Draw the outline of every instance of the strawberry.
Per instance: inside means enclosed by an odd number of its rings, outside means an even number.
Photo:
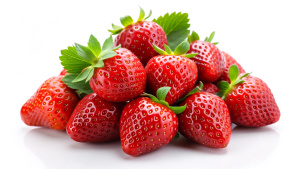
[[[213,94],[217,93],[219,90],[217,86],[211,83],[203,83],[203,87],[201,91],[201,92],[205,92]],[[197,83],[196,83],[195,87],[200,85],[200,82],[199,82]]]
[[[108,30],[114,35],[118,34],[114,41],[114,46],[120,45],[123,47],[128,49],[136,55],[140,60],[143,65],[146,65],[149,60],[153,57],[157,55],[157,52],[153,49],[152,45],[154,44],[163,49],[165,43],[167,45],[167,40],[166,35],[164,31],[161,26],[156,23],[152,21],[147,21],[145,20],[151,16],[151,11],[149,16],[145,17],[145,11],[140,7],[140,15],[137,22],[133,23],[133,19],[129,16],[121,17],[120,19],[122,24],[125,28],[112,24],[113,30]]]
[[[249,73],[244,74],[239,76],[239,71],[238,66],[234,64],[230,67],[228,76],[229,76],[231,82],[229,85],[227,82],[223,81],[218,84],[220,91],[218,94],[226,103],[228,107],[230,114],[232,122],[238,125],[248,127],[259,127],[269,125],[274,123],[278,121],[280,117],[280,111],[278,107],[274,97],[271,91],[265,82],[258,78],[253,76],[249,76],[248,77]]]
[[[77,44],[73,47],[69,47],[67,50],[63,50],[60,58],[64,67],[70,74],[67,74],[65,78],[67,84],[77,83],[81,82],[81,84],[73,85],[79,89],[82,84],[82,88],[86,88],[90,87],[98,96],[108,101],[119,102],[123,102],[134,98],[144,92],[146,84],[146,75],[145,70],[138,58],[133,53],[127,49],[118,47],[113,48],[113,41],[111,35],[104,43],[101,50],[100,44],[96,38],[92,34],[87,47]],[[89,82],[90,86],[88,83],[82,83],[82,81]]]
[[[67,132],[72,139],[79,142],[102,142],[114,140],[119,138],[119,122],[122,111],[125,105],[124,103],[119,103],[109,102],[105,100],[100,97],[95,93],[90,94],[85,96],[78,104],[74,110],[67,124]]]
[[[223,52],[221,52],[225,59],[225,63],[226,63],[225,69],[223,73],[219,79],[214,83],[217,84],[221,81],[225,81],[229,83],[230,83],[230,80],[228,74],[229,69],[231,65],[235,64],[237,65],[239,69],[239,73],[241,74],[246,73],[245,71],[239,63],[231,56],[227,53],[222,51]]]
[[[205,39],[205,41],[200,41],[198,35],[195,31],[191,33],[193,34],[189,35],[188,39],[190,43],[190,48],[188,52],[186,53],[197,53],[196,57],[191,58],[196,64],[198,68],[198,79],[199,81],[208,82],[213,82],[217,80],[222,74],[224,72],[225,66],[225,60],[219,49],[214,45],[218,43],[211,43],[212,40],[214,36],[214,31],[210,36],[210,37]]]
[[[66,75],[67,73],[65,69],[63,69],[60,73],[60,75]]]
[[[231,132],[231,124],[229,112],[227,107],[224,101],[219,97],[213,94],[205,92],[196,92],[194,93],[190,93],[188,97],[180,105],[187,105],[187,106],[184,112],[178,115],[179,127],[179,132],[186,137],[205,146],[217,148],[223,148],[227,146],[230,140]]]
[[[30,126],[42,126],[47,127],[58,130],[65,130],[67,122],[71,115],[75,107],[79,101],[79,99],[75,91],[66,86],[61,80],[64,76],[56,76],[50,78],[44,82],[34,95],[22,106],[21,111],[21,117],[24,123]]]
[[[154,95],[146,94],[142,95],[147,97],[141,97],[134,100],[128,103],[125,107],[122,113],[120,121],[120,130],[121,144],[124,152],[130,155],[135,156],[141,155],[158,149],[167,144],[171,141],[176,134],[178,129],[178,120],[176,114],[173,112],[180,113],[185,110],[185,106],[179,107],[171,107],[164,100],[171,87],[163,87],[157,90],[157,99]]]
[[[145,67],[147,76],[147,84],[148,84],[152,94],[156,92],[160,87],[166,86],[170,86],[171,88],[170,92],[166,95],[166,101],[171,105],[175,103],[179,99],[183,96],[187,94],[191,90],[192,90],[196,82],[198,73],[197,72],[197,65],[188,57],[192,57],[196,54],[185,55],[186,51],[188,51],[189,47],[189,43],[186,41],[184,41],[176,48],[174,52],[171,51],[169,47],[165,44],[166,52],[154,45],[154,49],[161,54],[151,59]]]

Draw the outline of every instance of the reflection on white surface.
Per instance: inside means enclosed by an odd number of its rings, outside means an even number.
[[[235,127],[232,131],[231,141],[228,147],[224,149],[217,149],[205,147],[186,139],[182,135],[178,140],[173,140],[170,144],[154,152],[138,157],[133,157],[129,156],[123,152],[119,141],[104,143],[81,143],[71,140],[65,131],[56,131],[45,128],[36,128],[31,130],[25,135],[24,140],[25,146],[41,160],[47,169],[74,168],[72,169],[81,168],[116,168],[116,167],[123,168],[156,168],[161,165],[176,168],[182,168],[183,165],[189,168],[193,168],[206,167],[219,169],[220,168],[250,168],[253,166],[265,161],[276,148],[280,139],[280,135],[270,127],[254,128],[249,128]],[[180,167],[177,161],[180,161]]]

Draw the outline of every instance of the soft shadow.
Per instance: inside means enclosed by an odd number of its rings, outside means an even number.
[[[172,140],[173,141],[169,144],[175,147],[177,147],[186,149],[191,151],[195,151],[200,153],[203,154],[210,154],[219,155],[223,155],[227,154],[227,149],[225,148],[213,148],[204,146],[196,142],[190,140],[186,138],[182,135],[180,135],[180,137],[176,139]]]
[[[100,161],[107,160],[114,156],[118,156],[115,154],[123,153],[121,148],[120,141],[116,140],[116,141],[101,143],[82,143],[73,141],[68,135],[65,131],[58,131],[46,128],[36,128],[29,131],[24,137],[24,142],[25,146],[41,160],[47,168],[53,169],[68,168],[98,168]]]

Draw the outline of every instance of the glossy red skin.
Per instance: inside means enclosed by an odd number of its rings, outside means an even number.
[[[230,80],[228,75],[229,69],[231,65],[236,64],[238,66],[239,70],[239,74],[243,74],[246,73],[242,66],[231,56],[227,53],[222,51],[223,52],[221,52],[225,59],[225,62],[226,64],[224,72],[221,76],[215,83],[216,84],[217,84],[222,81],[228,81],[226,82],[230,83]]]
[[[171,87],[170,91],[167,95],[165,101],[171,105],[184,96],[193,89],[196,82],[198,73],[197,72],[197,67],[195,63],[191,60],[182,56],[166,55],[160,55],[151,59],[148,63],[146,67],[147,80],[147,84],[150,89],[152,94],[155,95],[157,90],[161,87],[167,86]]]
[[[21,111],[21,117],[24,123],[30,126],[42,126],[47,127],[58,130],[65,130],[67,122],[69,119],[74,109],[79,101],[79,99],[76,93],[73,89],[68,88],[61,80],[64,76],[58,76],[52,77],[45,81],[33,96],[22,106]]]
[[[124,48],[120,48],[114,51],[118,54],[111,58],[104,60],[104,67],[95,69],[94,75],[92,77],[89,82],[92,89],[96,94],[106,100],[114,102],[123,102],[134,98],[144,92],[146,84],[146,75],[145,70],[138,58],[134,54],[128,50]]]
[[[120,128],[121,144],[124,152],[130,155],[135,156],[141,155],[158,149],[167,144],[171,141],[176,134],[178,129],[178,121],[177,117],[173,111],[166,107],[162,105],[157,103],[146,97],[142,97],[134,100],[128,103],[125,107],[122,113],[120,123]]]
[[[66,70],[64,68],[60,73],[60,75],[64,75],[63,76],[67,74]]]
[[[197,40],[190,44],[190,48],[187,54],[191,53],[195,53],[199,54],[190,59],[193,60],[196,64],[198,68],[198,80],[204,82],[213,82],[217,80],[223,73],[225,68],[225,60],[223,55],[222,57],[220,50],[213,44],[208,42]]]
[[[243,83],[238,85],[226,96],[225,101],[227,105],[230,112],[232,122],[238,125],[248,127],[259,127],[269,125],[274,123],[278,121],[280,117],[280,111],[273,95],[267,84],[260,79],[256,77],[251,76],[247,78],[242,78],[246,81]]]
[[[128,49],[132,52],[139,58],[143,65],[146,65],[147,63],[150,59],[158,54],[153,48],[153,44],[154,44],[159,47],[159,48],[164,49],[164,44],[167,44],[167,40],[166,35],[164,31],[159,25],[154,22],[150,21],[140,21],[128,26],[115,38],[114,45],[115,46],[121,45],[123,47]]]
[[[205,92],[213,94],[217,93],[219,90],[216,85],[215,85],[211,83],[203,83],[203,87],[201,91],[201,92]],[[198,83],[196,83],[195,87],[200,85],[199,81]]]
[[[119,139],[119,123],[121,114],[125,105],[125,103],[110,102],[105,100],[100,97],[95,93],[92,93],[87,95],[79,102],[69,120],[67,124],[67,132],[72,139],[79,142],[104,142]]]
[[[229,112],[227,107],[224,101],[219,97],[210,93],[203,92],[199,92],[192,95],[187,98],[181,105],[187,104],[187,107],[184,112],[178,115],[179,126],[179,130],[181,134],[188,138],[205,146],[217,148],[226,148],[230,140],[231,132],[231,124]]]

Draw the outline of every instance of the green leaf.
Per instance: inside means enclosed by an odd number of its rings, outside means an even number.
[[[220,89],[222,91],[224,91],[228,89],[229,87],[230,89],[230,84],[229,83],[225,81],[220,81],[222,82],[219,82],[217,86],[219,90]]]
[[[212,32],[207,40],[207,42],[211,43],[214,37],[215,33],[216,32]]]
[[[92,68],[87,77],[85,82],[88,83],[86,82],[90,82],[89,81],[94,74],[94,70],[96,69]]]
[[[93,63],[94,60],[96,60],[96,58],[92,51],[87,47],[83,46],[79,44],[75,43],[75,47],[78,54],[80,56],[90,63]]]
[[[183,41],[187,38],[190,32],[189,30],[181,29],[180,30],[171,32],[168,36],[167,34],[167,39],[168,47],[169,45],[172,50],[176,50],[174,49]]]
[[[93,66],[96,68],[103,68],[104,66],[104,62],[101,60],[100,60]]]
[[[231,82],[231,83],[235,82],[239,74],[239,69],[237,65],[235,64],[234,64],[230,66],[228,73],[229,78]]]
[[[147,96],[148,97],[153,101],[157,103],[160,103],[160,101],[154,96],[150,94],[143,92],[145,93],[141,94],[141,96]]]
[[[112,24],[112,27],[114,30],[123,29],[123,27],[116,25]]]
[[[185,106],[175,107],[169,106],[169,107],[175,114],[179,114],[183,112],[186,108],[187,104],[183,105]]]
[[[88,41],[88,46],[92,52],[93,52],[94,56],[98,57],[101,51],[101,47],[99,41],[92,35],[90,35],[89,42]]]
[[[101,61],[105,60],[109,58],[111,58],[117,55],[117,53],[113,51],[107,51],[109,52],[105,52],[100,58]]]
[[[174,52],[175,55],[182,55],[186,53],[186,51],[187,53],[190,47],[190,45],[188,41],[184,41],[180,43],[176,48]]]
[[[84,81],[73,83],[72,81],[80,74],[69,74],[65,75],[62,79],[62,81],[69,87],[76,90],[77,93],[83,93],[88,94],[93,93],[93,91],[90,86],[89,83],[85,83]]]
[[[102,53],[104,53],[112,49],[113,45],[113,39],[111,35],[110,37],[105,40],[102,47]]]
[[[131,25],[133,22],[133,20],[130,16],[126,15],[128,16],[121,17],[120,20],[123,26],[126,27],[129,25]]]
[[[192,58],[197,55],[199,54],[196,53],[192,53],[184,55],[184,57],[188,58]]]
[[[68,72],[69,73],[78,73],[78,74],[85,68],[91,65],[91,63],[90,63],[83,58],[77,54],[76,48],[73,45],[72,47],[68,47],[68,49],[61,50],[61,56],[58,58],[61,60],[61,64]]]
[[[140,7],[140,12],[139,16],[138,21],[142,21],[144,19],[145,15],[145,14],[144,10]]]
[[[152,13],[152,11],[151,9],[147,17],[144,18],[144,20],[145,20],[151,17]]]
[[[167,87],[162,87],[157,90],[156,95],[159,101],[160,100],[165,100],[165,98],[168,92],[170,91],[171,87],[165,86]]]
[[[167,102],[164,100],[160,100],[159,103],[167,107],[170,107],[168,103],[169,102]]]
[[[161,55],[168,55],[168,53],[157,46],[153,44],[153,47],[155,51]]]
[[[94,68],[90,66],[90,67],[87,68],[83,71],[72,81],[73,83],[76,82],[82,81],[87,79],[90,73]]]
[[[216,45],[220,43],[218,42],[213,42],[212,44]]]
[[[198,34],[194,31],[193,31],[191,35],[188,36],[188,41],[191,43],[197,40],[200,40],[200,38]]]
[[[165,51],[170,55],[174,54],[173,53],[171,49],[168,45],[164,44]]]
[[[157,17],[159,18],[152,20],[155,22],[160,25],[163,29],[167,36],[168,45],[169,45],[172,50],[173,50],[185,39],[186,39],[189,33],[188,27],[189,28],[190,27],[188,15],[187,13],[183,13],[179,12],[179,13],[174,12],[170,14],[168,13],[163,16]]]

